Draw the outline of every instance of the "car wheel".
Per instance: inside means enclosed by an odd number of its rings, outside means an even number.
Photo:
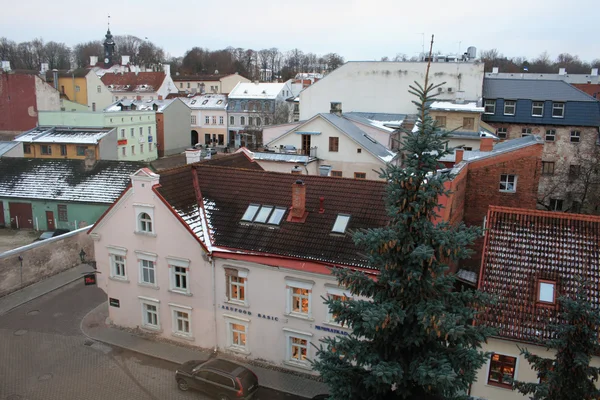
[[[187,391],[189,388],[189,386],[186,380],[184,379],[178,379],[177,382],[178,388],[183,391]]]

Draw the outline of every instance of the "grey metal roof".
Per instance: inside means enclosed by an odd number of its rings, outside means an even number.
[[[390,162],[397,154],[389,150],[375,139],[371,137],[351,122],[348,120],[331,113],[320,113],[319,115],[327,120],[372,154],[385,162]]]
[[[357,112],[351,111],[353,112],[343,113],[343,116],[347,116],[351,118],[353,117],[357,117],[370,120],[383,121],[387,121],[404,120],[407,116],[406,114],[384,113]]]
[[[507,140],[494,145],[493,150],[485,152],[479,151],[480,150],[474,151],[465,152],[463,159],[468,160],[468,161],[483,158],[494,156],[498,154],[515,150],[521,148],[540,143],[543,144],[544,142],[540,136],[534,135],[530,135],[524,137],[513,139]]]
[[[0,157],[2,156],[6,153],[11,150],[18,145],[20,145],[20,143],[19,142],[9,141],[0,141]]]
[[[484,78],[483,97],[487,99],[512,99],[517,100],[521,99],[536,100],[591,102],[596,102],[597,100],[585,93],[563,81],[547,80],[511,79],[500,79]]]
[[[253,152],[253,156],[254,160],[265,161],[287,162],[290,163],[302,163],[302,164],[314,161],[317,159],[306,155],[292,154],[279,153],[261,152]]]

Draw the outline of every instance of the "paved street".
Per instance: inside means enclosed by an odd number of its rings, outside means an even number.
[[[21,306],[0,317],[0,352],[3,361],[0,365],[0,400],[107,399],[115,400],[126,399],[132,400],[143,399],[207,399],[203,395],[193,392],[184,393],[178,390],[174,381],[175,364],[88,340],[82,333],[80,327],[81,320],[87,313],[106,299],[104,293],[96,287],[85,287],[81,281],[77,281]],[[304,398],[276,392],[262,387],[257,400],[296,400]]]

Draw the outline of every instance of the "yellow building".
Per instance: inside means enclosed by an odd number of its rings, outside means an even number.
[[[101,80],[92,69],[82,69],[84,68],[70,71],[47,71],[47,82],[52,84],[60,93],[62,99],[87,107],[85,111],[101,111],[113,102],[111,93]],[[69,111],[73,108],[63,107],[65,111]],[[77,111],[82,111],[78,108]]]
[[[55,127],[37,127],[18,136],[14,140],[23,143],[23,153],[25,158],[72,159],[85,159],[87,150],[94,150],[95,160],[118,160],[117,147],[117,134],[115,128],[77,128]]]

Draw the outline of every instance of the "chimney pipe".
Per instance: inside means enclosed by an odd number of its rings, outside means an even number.
[[[293,167],[291,171],[292,174],[299,175],[303,172],[302,171],[301,167],[296,165],[296,166]]]
[[[463,161],[464,151],[464,149],[455,149],[455,165],[458,164]]]
[[[494,140],[493,138],[483,137],[485,138],[481,138],[480,145],[480,151],[484,152],[488,152],[493,150],[493,144]]]
[[[95,149],[86,149],[85,152],[85,156],[84,165],[85,171],[89,171],[93,169],[94,165],[96,164]]]
[[[57,91],[59,86],[58,77],[58,71],[57,69],[53,69],[53,79],[54,87]]]
[[[297,180],[292,186],[292,207],[291,214],[292,218],[303,218],[306,210],[306,187],[302,180]]]
[[[342,103],[340,102],[331,102],[330,105],[330,113],[333,114],[334,114],[340,117],[342,116]]]
[[[493,69],[492,73],[494,74],[498,74],[499,72],[499,67],[493,67]]]
[[[186,158],[186,164],[196,163],[201,161],[201,150],[199,149],[190,148],[185,150]]]
[[[566,69],[567,68],[559,68],[559,75],[565,75],[567,74]]]

